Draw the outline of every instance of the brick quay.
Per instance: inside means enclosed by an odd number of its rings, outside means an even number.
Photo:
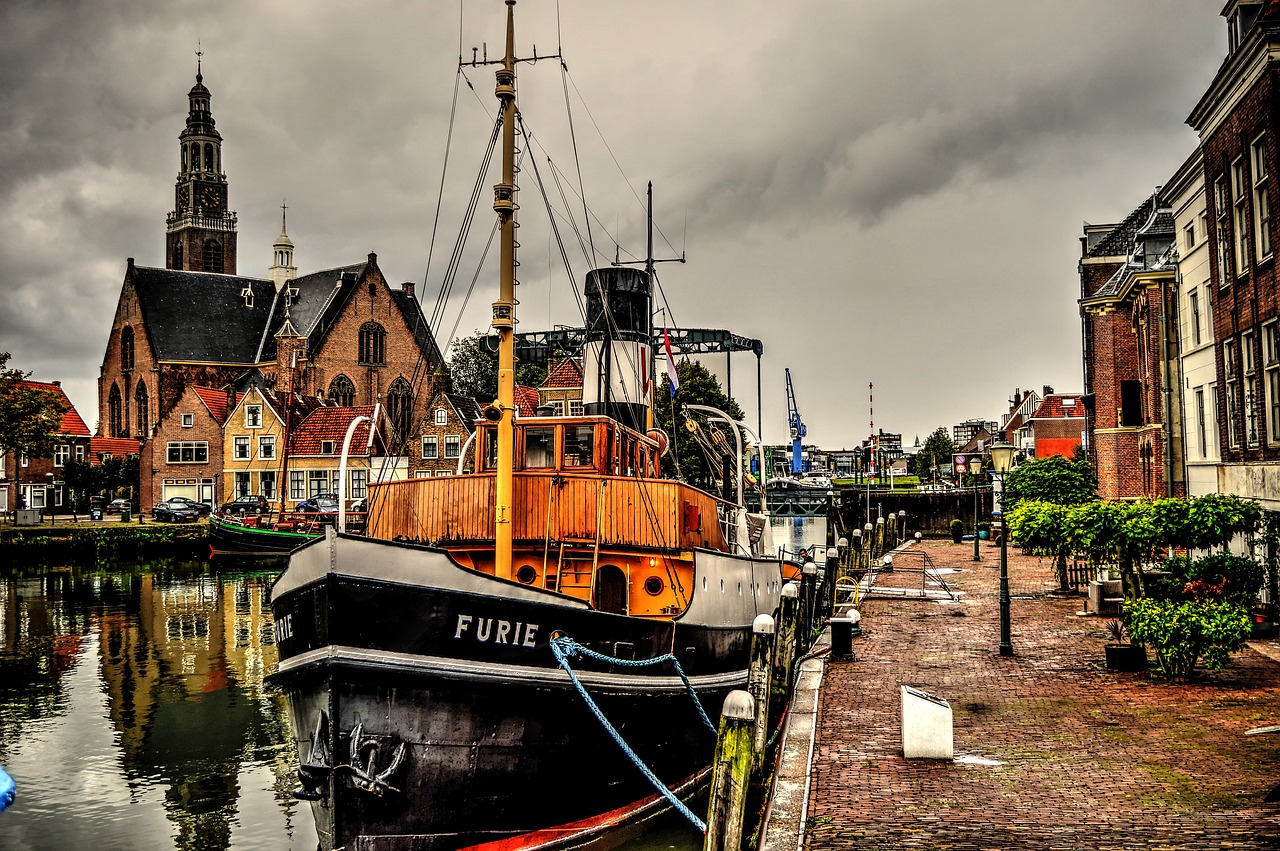
[[[1145,673],[1116,673],[1104,667],[1104,620],[1080,615],[1086,598],[1057,596],[1051,562],[1009,550],[1014,657],[998,656],[998,548],[984,543],[976,563],[972,543],[925,541],[922,548],[943,580],[958,593],[956,603],[873,595],[862,602],[864,635],[854,638],[854,661],[828,661],[799,688],[779,770],[779,789],[793,785],[792,801],[778,796],[762,846],[771,849],[1115,849],[1280,848],[1280,805],[1263,801],[1280,782],[1280,735],[1244,735],[1248,729],[1280,723],[1280,648],[1275,641],[1253,641],[1221,672],[1203,673],[1187,684],[1162,682]],[[956,761],[903,759],[899,686],[906,684],[947,699],[953,710]],[[904,569],[881,575],[875,586],[920,589],[925,582],[919,555],[897,559]]]

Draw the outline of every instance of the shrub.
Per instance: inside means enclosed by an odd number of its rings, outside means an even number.
[[[1127,601],[1124,606],[1124,622],[1133,640],[1155,649],[1159,669],[1171,679],[1187,679],[1192,673],[1198,661],[1208,670],[1220,670],[1229,660],[1230,654],[1239,649],[1250,636],[1251,622],[1248,609],[1227,601],[1203,599],[1181,600],[1160,600],[1144,598]]]

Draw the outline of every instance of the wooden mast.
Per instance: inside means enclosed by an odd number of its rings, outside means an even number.
[[[502,181],[494,187],[494,208],[500,220],[500,292],[498,301],[494,302],[492,326],[499,336],[497,420],[497,458],[495,508],[495,576],[507,579],[513,578],[513,540],[514,392],[515,378],[514,329],[516,241],[515,236],[515,99],[514,0],[505,0],[508,9],[505,56],[502,65],[496,72],[496,95],[502,105]]]

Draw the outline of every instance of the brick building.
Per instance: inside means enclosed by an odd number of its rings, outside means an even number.
[[[1029,448],[1032,458],[1044,458],[1057,455],[1071,458],[1083,442],[1086,423],[1084,403],[1079,394],[1061,394],[1049,392],[1043,397],[1027,420],[1029,435]]]
[[[538,388],[539,406],[551,407],[557,416],[581,416],[583,412],[583,371],[580,362],[573,358],[566,358],[550,368],[546,378]]]
[[[59,381],[49,382],[22,381],[20,386],[56,395],[67,407],[54,440],[53,455],[45,457],[8,457],[8,453],[0,452],[0,512],[11,511],[19,507],[44,510],[48,515],[70,512],[72,508],[68,503],[62,469],[69,460],[85,461],[89,456],[90,432],[85,423],[68,398]]]
[[[194,475],[166,474],[168,441],[183,442],[169,416],[181,402],[184,413],[197,414],[200,401],[187,388],[243,389],[246,376],[259,375],[265,388],[319,397],[343,407],[382,405],[396,440],[406,440],[423,415],[432,392],[430,375],[443,361],[409,282],[392,288],[371,252],[363,262],[298,276],[284,220],[265,279],[237,275],[236,218],[227,206],[228,184],[223,167],[221,139],[214,126],[208,91],[199,75],[189,94],[190,112],[179,142],[180,169],[175,188],[175,209],[167,218],[166,269],[139,266],[129,259],[100,370],[98,399],[100,431],[106,437],[154,441],[158,424],[165,422],[164,446],[151,448],[143,468],[144,505],[160,499],[164,493],[195,487],[200,499],[222,500],[226,493],[207,494],[207,478],[219,482],[222,470],[183,470]],[[202,437],[213,454],[214,435]]]
[[[1086,409],[1085,446],[1099,479],[1099,495],[1111,499],[1150,497],[1184,493],[1178,384],[1177,325],[1171,318],[1176,310],[1176,251],[1172,210],[1157,191],[1118,224],[1085,226],[1079,270],[1084,343],[1083,354]]]
[[[226,492],[219,486],[223,468],[223,426],[240,395],[234,388],[221,389],[188,385],[169,411],[153,427],[151,439],[141,444],[139,508],[145,513],[157,502],[180,496],[215,505],[219,505]]]
[[[1199,135],[1205,211],[1204,227],[1207,256],[1214,358],[1214,379],[1197,382],[1213,393],[1219,452],[1218,490],[1257,499],[1269,510],[1280,510],[1280,303],[1275,252],[1278,235],[1272,211],[1277,208],[1277,119],[1280,109],[1280,1],[1232,0],[1222,10],[1228,26],[1228,56],[1186,121]]]
[[[351,424],[358,417],[373,418],[375,409],[370,406],[340,407],[325,406],[317,408],[304,418],[290,436],[288,452],[288,499],[291,504],[325,493],[339,493],[342,443]],[[348,502],[367,497],[367,484],[378,477],[379,459],[385,458],[384,446],[380,438],[385,426],[385,420],[375,432],[370,446],[370,422],[359,422],[353,431],[347,457],[347,477],[345,493]]]

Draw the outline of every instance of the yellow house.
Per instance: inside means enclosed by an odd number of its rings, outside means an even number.
[[[305,416],[321,404],[314,397],[286,396],[251,382],[228,415],[223,427],[223,492],[229,500],[242,496],[261,495],[271,502],[279,502],[286,437],[286,405],[290,429],[296,429]]]

